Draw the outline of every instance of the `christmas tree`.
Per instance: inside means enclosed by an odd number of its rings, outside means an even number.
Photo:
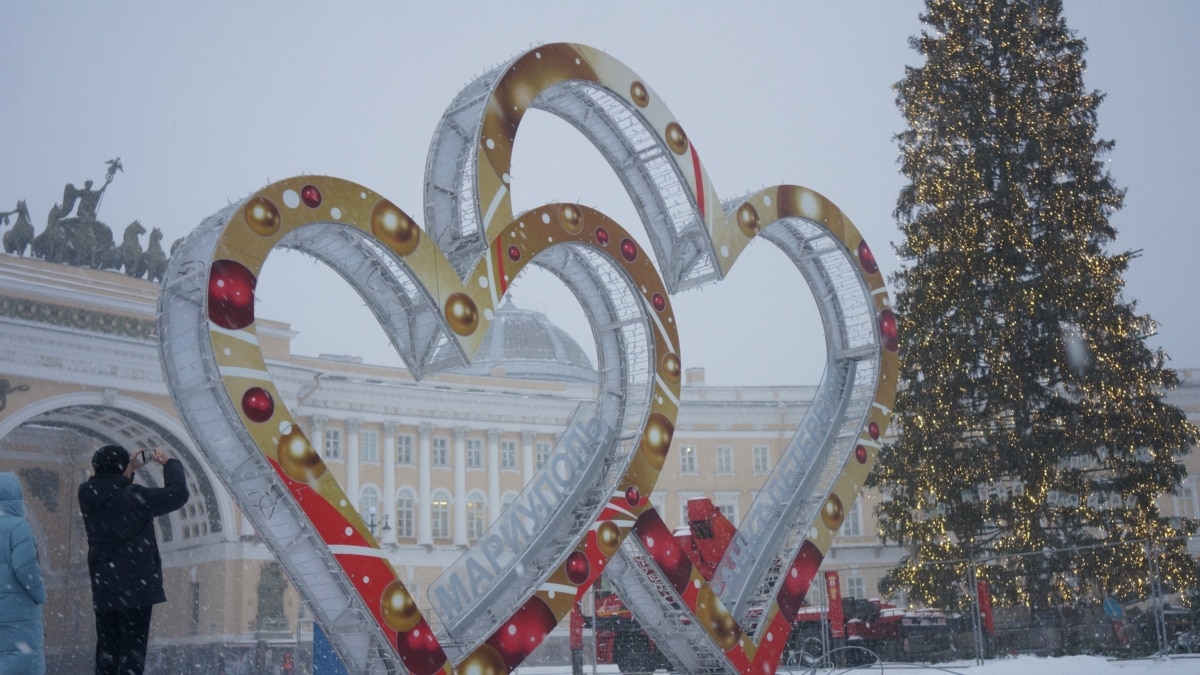
[[[1089,599],[1146,597],[1152,558],[1167,589],[1192,586],[1197,572],[1181,537],[1195,531],[1196,523],[1163,517],[1155,503],[1186,477],[1179,460],[1196,440],[1196,429],[1162,397],[1179,379],[1164,363],[1166,355],[1145,345],[1155,323],[1123,295],[1123,275],[1135,253],[1109,251],[1117,235],[1108,218],[1122,206],[1124,191],[1115,184],[1103,159],[1114,143],[1097,138],[1097,111],[1103,96],[1083,88],[1085,42],[1066,26],[1060,0],[927,0],[923,32],[910,42],[924,57],[924,66],[910,67],[895,89],[909,128],[897,136],[907,186],[899,194],[895,216],[905,236],[896,248],[904,269],[893,279],[900,322],[902,391],[897,399],[898,441],[885,449],[873,481],[886,495],[880,511],[882,536],[907,546],[910,554],[883,582],[885,593],[904,588],[929,605],[952,606],[963,600],[972,570],[989,582],[998,602],[1044,609]]]

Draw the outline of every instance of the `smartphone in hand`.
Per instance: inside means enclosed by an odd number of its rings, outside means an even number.
[[[139,453],[139,461],[142,465],[150,463],[153,459],[153,450],[144,450]]]

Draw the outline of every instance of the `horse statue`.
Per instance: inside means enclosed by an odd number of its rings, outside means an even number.
[[[106,259],[102,262],[105,269],[124,270],[125,274],[132,277],[140,277],[143,271],[139,269],[142,260],[143,252],[139,239],[146,231],[139,221],[135,220],[126,227],[121,244],[109,250]]]
[[[141,259],[140,271],[144,271],[146,279],[155,282],[161,282],[165,273],[167,262],[167,257],[162,247],[161,242],[163,235],[159,227],[154,227],[151,232],[148,247]]]
[[[31,253],[34,257],[57,263],[69,263],[73,255],[73,244],[67,230],[62,223],[60,206],[56,203],[49,211],[46,228],[31,241]]]
[[[0,213],[0,225],[7,224],[10,216],[16,215],[16,221],[12,228],[3,234],[3,246],[6,253],[23,256],[26,249],[32,242],[34,238],[34,231],[26,204],[24,200],[18,200],[16,210]]]

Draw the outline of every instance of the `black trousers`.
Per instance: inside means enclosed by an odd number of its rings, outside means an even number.
[[[95,658],[95,675],[142,675],[144,669],[153,604],[142,607],[125,610],[95,612],[97,639]]]

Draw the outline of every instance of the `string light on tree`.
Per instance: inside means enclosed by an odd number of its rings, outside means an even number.
[[[873,482],[890,495],[879,512],[883,537],[907,545],[912,555],[884,579],[885,592],[904,587],[926,604],[954,606],[973,560],[1001,603],[1048,607],[1087,597],[1144,597],[1149,572],[1142,541],[1154,541],[1164,580],[1175,587],[1194,585],[1196,571],[1180,537],[1196,531],[1196,522],[1161,517],[1154,501],[1179,485],[1186,472],[1178,462],[1197,436],[1181,411],[1163,402],[1164,395],[1179,379],[1144,342],[1155,324],[1123,296],[1124,274],[1135,254],[1108,250],[1117,234],[1108,221],[1125,197],[1102,161],[1114,143],[1097,138],[1097,110],[1104,96],[1083,86],[1084,42],[1067,27],[1060,0],[926,0],[924,31],[911,42],[925,59],[896,85],[897,101],[909,125],[898,137],[905,178],[895,213],[905,238],[896,251],[906,265],[896,277],[902,388],[896,407],[901,429],[898,442],[883,448]]]

